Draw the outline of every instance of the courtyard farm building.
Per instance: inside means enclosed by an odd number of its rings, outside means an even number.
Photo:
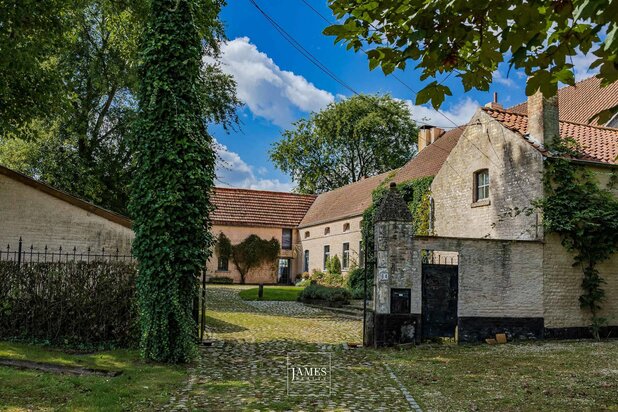
[[[242,189],[216,188],[213,193],[212,231],[215,237],[224,233],[234,246],[251,235],[280,241],[281,249],[277,260],[247,273],[246,283],[294,283],[302,273],[325,269],[328,258],[338,255],[344,275],[353,267],[363,265],[361,221],[376,188],[397,185],[421,178],[432,178],[429,192],[427,229],[421,236],[396,223],[382,222],[384,233],[376,233],[376,259],[379,302],[375,308],[378,317],[404,311],[407,325],[398,325],[415,341],[436,336],[456,336],[461,341],[476,341],[498,332],[521,338],[588,336],[591,315],[579,307],[582,274],[555,234],[545,232],[542,215],[530,205],[544,195],[543,174],[551,154],[551,141],[557,137],[575,139],[581,153],[569,161],[592,172],[603,187],[618,174],[618,118],[601,125],[591,117],[599,111],[618,105],[618,82],[601,89],[599,79],[591,78],[559,90],[557,98],[548,100],[536,93],[525,102],[506,110],[496,101],[478,109],[466,125],[446,130],[425,125],[419,130],[418,153],[402,168],[365,179],[319,195],[309,195]],[[14,244],[21,236],[28,244],[119,249],[128,254],[133,236],[129,220],[0,166],[0,242]],[[606,299],[599,315],[609,320],[602,332],[618,335],[618,255],[596,266],[605,280]],[[226,277],[240,283],[240,275],[232,260],[218,255],[215,247],[206,268],[207,278]],[[614,186],[612,193],[618,197],[618,187]],[[397,236],[387,236],[389,229]]]

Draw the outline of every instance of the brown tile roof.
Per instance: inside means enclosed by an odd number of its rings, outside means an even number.
[[[304,195],[281,192],[226,188],[218,187],[214,189],[212,200],[216,210],[210,215],[214,224],[246,226],[276,227],[289,228],[297,227],[316,198],[316,195]]]
[[[600,79],[595,77],[591,77],[577,83],[573,86],[564,87],[558,90],[558,103],[560,120],[573,122],[583,124],[589,124],[588,120],[598,113],[604,110],[618,105],[618,82],[615,82],[605,87],[600,87]],[[523,102],[506,110],[521,114],[527,114],[527,103]],[[599,125],[596,119],[590,125]]]
[[[319,195],[301,222],[300,227],[306,227],[356,216],[361,215],[371,203],[373,190],[389,177],[391,181],[398,183],[408,180],[428,176],[434,176],[440,170],[448,155],[457,142],[462,132],[461,128],[444,133],[441,138],[426,147],[405,165],[399,169],[371,177],[362,180]]]
[[[122,215],[95,205],[91,203],[41,182],[26,175],[0,165],[0,174],[4,175],[12,179],[34,188],[42,192],[73,205],[86,211],[128,228],[132,228],[132,221],[127,217]]]
[[[578,142],[582,149],[581,160],[612,164],[618,164],[618,129],[587,125],[564,121],[560,121],[560,135],[564,138],[572,138]],[[483,108],[483,110],[510,130],[514,131],[526,138],[528,132],[528,116],[526,115],[495,109]],[[546,154],[546,150],[530,139],[525,139],[539,150]]]
[[[367,207],[371,204],[371,198],[373,190],[393,172],[387,172],[361,180],[319,195],[300,223],[300,227],[310,226],[355,216],[362,214]]]
[[[453,129],[444,133],[440,138],[433,143],[427,146],[421,151],[405,165],[398,170],[392,181],[398,183],[409,180],[429,176],[435,176],[443,165],[451,151],[457,143],[465,127],[465,126]]]

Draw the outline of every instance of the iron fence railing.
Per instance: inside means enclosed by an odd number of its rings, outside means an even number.
[[[45,246],[43,247],[36,247],[32,244],[26,246],[20,236],[18,243],[13,245],[7,244],[6,248],[0,249],[0,261],[8,261],[15,262],[19,265],[27,263],[51,263],[74,262],[109,261],[114,261],[130,263],[135,262],[134,257],[130,254],[121,254],[118,248],[110,250],[103,247],[99,250],[89,247],[78,249],[77,246],[67,247],[58,246],[58,248]]]
[[[421,255],[423,264],[444,265],[458,265],[459,256],[456,254],[441,254],[437,252],[426,252]]]

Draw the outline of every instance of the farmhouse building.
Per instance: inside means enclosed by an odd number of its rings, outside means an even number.
[[[20,237],[23,241],[24,249],[29,252],[31,246],[34,252],[43,252],[47,246],[47,252],[56,254],[62,246],[64,253],[87,253],[88,247],[93,254],[100,254],[105,249],[108,254],[131,255],[131,242],[134,236],[131,226],[131,220],[123,216],[97,206],[0,165],[0,251],[17,250]]]

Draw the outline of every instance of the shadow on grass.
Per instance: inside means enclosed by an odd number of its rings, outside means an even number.
[[[207,315],[206,318],[206,324],[209,329],[214,332],[219,333],[231,333],[247,331],[248,329],[239,325],[221,320]]]

